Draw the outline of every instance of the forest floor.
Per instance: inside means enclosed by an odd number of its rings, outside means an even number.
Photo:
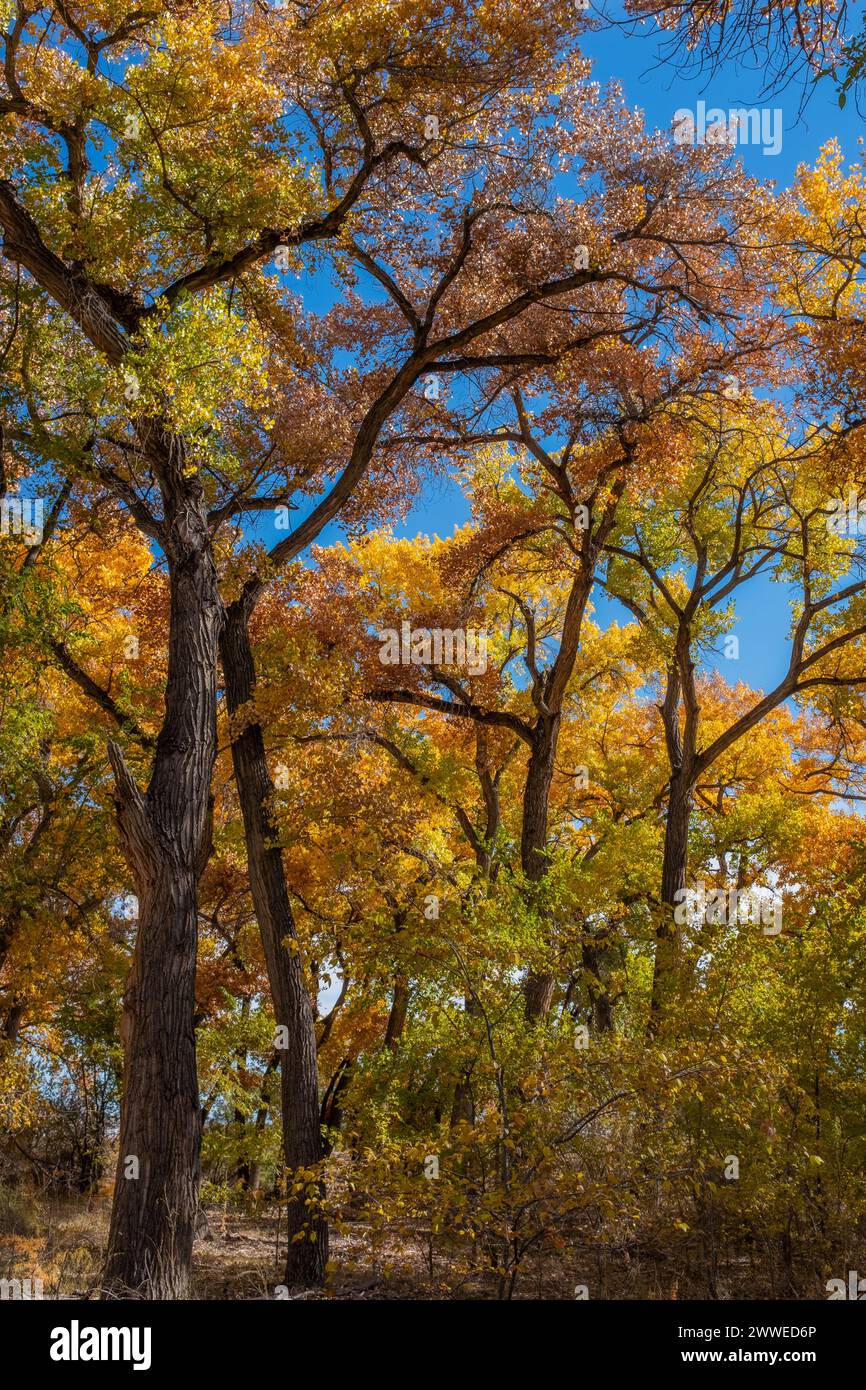
[[[361,1221],[345,1223],[331,1234],[328,1288],[289,1296],[306,1299],[371,1300],[495,1299],[497,1283],[480,1257],[467,1262],[465,1249],[452,1251],[431,1240],[429,1231],[393,1226],[382,1231]],[[98,1297],[98,1280],[108,1234],[110,1203],[107,1196],[94,1199],[54,1198],[22,1203],[16,1222],[0,1224],[0,1279],[42,1279],[44,1297],[67,1299]],[[590,1299],[642,1299],[671,1300],[710,1297],[700,1258],[649,1255],[638,1259],[586,1249],[580,1254],[527,1258],[512,1294],[518,1300],[574,1299],[588,1296],[578,1291],[585,1285]],[[282,1282],[285,1255],[284,1226],[275,1213],[248,1214],[226,1207],[209,1207],[194,1248],[193,1299],[222,1301],[274,1299]],[[716,1297],[797,1298],[792,1286],[770,1288],[744,1260],[735,1260],[716,1274]]]
[[[360,1222],[346,1225],[330,1235],[331,1272],[327,1289],[290,1295],[308,1299],[384,1300],[453,1297],[490,1298],[492,1293],[480,1276],[463,1281],[463,1290],[454,1289],[453,1272],[440,1252],[430,1265],[429,1236],[423,1233],[396,1229],[383,1233]],[[42,1279],[45,1297],[76,1298],[97,1296],[98,1279],[107,1240],[110,1214],[109,1200],[51,1199],[28,1205],[26,1215],[21,1213],[13,1231],[0,1231],[0,1279]],[[221,1207],[208,1207],[195,1243],[192,1297],[203,1300],[273,1299],[282,1282],[285,1260],[284,1222],[273,1214],[249,1215]]]

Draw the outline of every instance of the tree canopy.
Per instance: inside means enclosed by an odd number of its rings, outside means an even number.
[[[261,1275],[270,1294],[352,1286],[359,1262],[431,1296],[590,1296],[815,1297],[853,1261],[864,1229],[866,656],[866,178],[831,140],[786,190],[754,179],[724,143],[680,144],[595,78],[582,41],[592,16],[569,0],[180,1],[151,10],[115,0],[35,7],[5,0],[0,98],[0,660],[0,1188],[111,1200],[107,1226],[74,1282],[108,1297],[184,1298],[197,1289],[192,1247],[208,1211],[276,1222],[278,1264]],[[798,50],[813,69],[850,57],[844,88],[860,72],[841,8],[769,6],[746,17]],[[739,617],[783,600],[778,676],[763,689],[739,675]],[[634,4],[631,12],[724,55],[738,7]],[[456,519],[441,535],[418,519],[436,494],[452,498]]]

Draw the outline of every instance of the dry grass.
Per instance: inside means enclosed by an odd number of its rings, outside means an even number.
[[[362,1301],[459,1299],[488,1300],[495,1297],[495,1281],[480,1254],[467,1257],[466,1246],[450,1248],[439,1236],[435,1242],[421,1229],[393,1224],[381,1229],[360,1220],[343,1223],[331,1236],[328,1288],[295,1295],[302,1298]],[[111,1197],[48,1199],[16,1193],[16,1201],[7,1205],[0,1226],[0,1279],[42,1279],[44,1298],[96,1298],[108,1232]],[[587,1247],[527,1259],[513,1296],[521,1300],[574,1299],[578,1285],[587,1284],[593,1298],[670,1300],[707,1297],[695,1262],[654,1251],[639,1255]],[[192,1297],[202,1300],[233,1301],[273,1299],[283,1279],[286,1241],[275,1209],[248,1214],[229,1207],[211,1207],[195,1246]],[[718,1278],[718,1297],[790,1297],[788,1293],[755,1287],[754,1271],[732,1265]]]

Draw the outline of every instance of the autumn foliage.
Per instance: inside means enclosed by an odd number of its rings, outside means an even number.
[[[866,742],[866,551],[857,520],[866,513],[866,172],[830,143],[787,191],[757,183],[726,148],[678,146],[593,75],[581,49],[586,13],[565,0],[174,3],[151,11],[117,0],[89,0],[38,11],[0,0],[6,58],[0,93],[0,493],[40,503],[38,530],[3,524],[0,557],[0,1277],[39,1257],[55,1287],[178,1299],[197,1289],[192,1245],[210,1220],[272,1223],[278,1256],[257,1274],[265,1291],[393,1286],[426,1297],[823,1297],[827,1280],[853,1266],[865,1232]],[[737,675],[739,613],[784,597],[778,678],[760,690]],[[95,1204],[107,1226],[69,1269],[39,1244],[49,1203]],[[422,507],[444,497],[458,519],[426,526]]]

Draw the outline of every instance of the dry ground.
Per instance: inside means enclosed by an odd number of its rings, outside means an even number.
[[[495,1299],[497,1289],[480,1253],[474,1257],[463,1248],[450,1250],[424,1230],[393,1226],[383,1231],[356,1220],[331,1233],[331,1271],[327,1289],[292,1295],[300,1298],[355,1300]],[[42,1279],[44,1297],[96,1298],[109,1221],[110,1198],[106,1195],[93,1199],[16,1197],[15,1210],[0,1213],[0,1279]],[[518,1299],[574,1299],[578,1285],[586,1285],[591,1299],[676,1299],[709,1297],[699,1252],[671,1255],[583,1249],[554,1256],[528,1258],[513,1294]],[[205,1300],[273,1300],[283,1277],[285,1244],[275,1209],[254,1215],[214,1206],[207,1208],[194,1253],[193,1298]],[[780,1284],[769,1288],[758,1270],[738,1260],[718,1273],[716,1297],[797,1298],[797,1290]]]

